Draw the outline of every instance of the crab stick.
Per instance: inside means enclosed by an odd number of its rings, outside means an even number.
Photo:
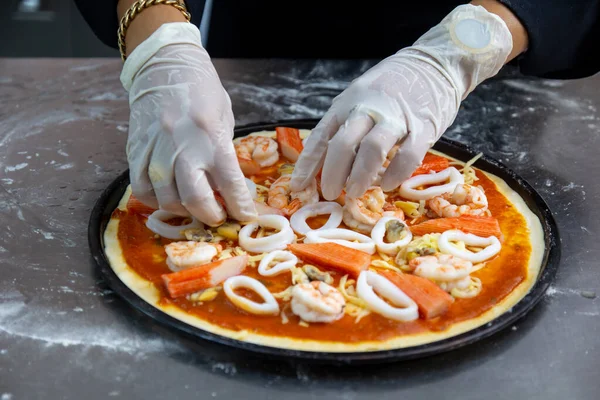
[[[296,162],[299,156],[303,149],[302,139],[301,139],[299,130],[295,128],[283,127],[276,127],[277,141],[280,147],[282,153],[284,157],[293,162]]]
[[[449,161],[447,158],[430,153],[427,153],[424,158],[421,165],[414,171],[412,176],[430,173],[432,171],[439,172],[449,167]]]
[[[332,269],[351,276],[352,278],[356,279],[362,271],[367,269],[371,261],[371,256],[365,252],[347,247],[336,243],[327,242],[325,243],[315,243],[289,244],[288,249],[298,257],[310,264],[316,264],[328,269]]]
[[[450,306],[454,302],[454,298],[433,282],[427,279],[415,275],[407,274],[389,270],[382,270],[377,272],[386,278],[399,288],[417,304],[419,312],[424,319],[429,319],[437,317],[447,312]]]
[[[143,203],[132,195],[128,199],[126,207],[129,212],[144,215],[149,215],[153,213],[156,209],[147,205]]]
[[[443,218],[431,219],[409,227],[413,235],[420,236],[430,233],[442,233],[448,230],[459,230],[463,232],[472,234],[483,237],[495,236],[502,241],[502,233],[497,219],[493,217],[483,216],[469,216],[465,215],[457,218]]]
[[[216,286],[230,277],[241,274],[246,268],[248,261],[248,255],[243,255],[225,259],[172,273],[164,274],[161,276],[171,298],[175,298],[183,296]]]

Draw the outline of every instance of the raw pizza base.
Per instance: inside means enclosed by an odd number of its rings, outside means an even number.
[[[389,350],[415,346],[438,341],[458,335],[483,325],[495,319],[518,303],[529,291],[537,279],[541,266],[545,248],[542,225],[537,217],[527,206],[523,199],[500,178],[492,174],[482,171],[494,182],[499,190],[525,219],[529,230],[532,249],[528,267],[528,277],[498,304],[478,317],[454,324],[446,330],[438,332],[424,332],[402,336],[383,341],[368,341],[348,343],[341,342],[308,340],[261,334],[245,330],[237,331],[224,328],[187,313],[175,306],[159,304],[160,293],[153,284],[140,276],[126,263],[118,238],[119,219],[111,218],[104,235],[106,255],[112,268],[122,282],[147,303],[175,318],[187,324],[214,334],[233,339],[265,346],[295,350],[319,352],[363,352]],[[117,208],[124,210],[132,190],[129,185]],[[275,131],[254,132],[252,135],[275,136]],[[311,133],[307,130],[301,130],[302,138]],[[445,154],[432,150],[431,152],[453,159]]]

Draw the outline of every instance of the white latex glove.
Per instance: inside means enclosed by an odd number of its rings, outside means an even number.
[[[338,197],[345,186],[349,197],[360,197],[375,181],[387,155],[394,145],[399,144],[399,149],[383,176],[381,184],[384,191],[392,190],[401,184],[420,164],[427,151],[454,121],[461,101],[482,81],[496,74],[503,65],[512,49],[512,35],[503,20],[480,6],[462,5],[455,9],[437,25],[408,47],[385,59],[352,82],[350,86],[334,99],[331,107],[306,141],[305,148],[296,164],[291,183],[293,190],[300,190],[306,187],[322,167],[322,194],[328,201]]]
[[[225,201],[229,216],[241,221],[248,221],[256,218],[256,211],[238,162],[232,141],[234,122],[230,99],[223,87],[208,54],[202,46],[198,28],[188,23],[170,23],[162,26],[134,50],[125,63],[121,76],[122,83],[129,92],[130,120],[127,153],[133,194],[142,202],[182,216],[191,215],[211,226],[219,225],[227,218],[226,212],[216,200],[213,190],[219,191]]]

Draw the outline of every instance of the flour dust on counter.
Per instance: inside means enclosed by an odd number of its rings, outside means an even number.
[[[118,352],[123,352],[133,355],[148,353],[168,352],[180,349],[177,345],[164,339],[157,335],[146,337],[132,333],[129,329],[116,327],[109,325],[99,326],[91,319],[87,318],[86,311],[77,306],[70,312],[65,312],[53,307],[45,307],[30,300],[17,291],[9,291],[1,290],[0,295],[0,336],[6,335],[15,339],[28,339],[40,342],[43,347],[63,346],[65,347],[78,346],[84,351],[94,347],[100,347],[106,350]],[[71,294],[71,290],[62,291]]]

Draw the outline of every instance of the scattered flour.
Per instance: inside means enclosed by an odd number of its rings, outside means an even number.
[[[3,393],[1,397],[0,396],[0,400],[11,400],[13,399],[13,395],[10,393]]]
[[[14,166],[6,166],[5,168],[5,172],[12,172],[23,169],[29,165],[28,163],[21,163]]]
[[[65,157],[69,157],[69,154],[62,149],[60,149],[56,152],[60,155]]]
[[[90,101],[110,101],[121,100],[123,96],[120,96],[114,93],[110,92],[106,92],[106,93],[99,94],[93,96],[88,99]]]
[[[578,290],[567,288],[558,288],[554,286],[550,286],[547,290],[546,292],[546,296],[551,297],[559,296],[564,295],[580,295],[580,293]]]
[[[587,312],[576,311],[575,314],[586,316],[600,316],[600,312],[597,311]]]
[[[237,369],[235,365],[231,363],[213,363],[211,367],[213,372],[221,371],[228,375],[234,376],[233,375],[237,374]]]
[[[177,345],[159,338],[145,338],[133,333],[125,334],[116,327],[108,326],[100,326],[96,324],[86,324],[81,315],[75,317],[67,313],[62,314],[37,304],[26,304],[26,299],[20,292],[13,290],[2,290],[0,294],[0,335],[4,334],[20,338],[38,341],[47,347],[58,346],[70,347],[77,346],[86,349],[93,347],[101,347],[106,350],[131,354],[151,353],[175,350],[180,349]],[[236,373],[236,368],[231,364],[222,364],[213,368],[223,370],[228,373]],[[53,319],[47,316],[53,314]]]
[[[33,232],[43,235],[46,240],[51,240],[55,239],[53,233],[45,231],[41,229],[37,228],[36,228],[32,230],[34,231]]]
[[[58,165],[54,168],[57,170],[65,170],[70,169],[74,167],[74,163],[68,163],[66,164],[61,164],[63,165],[57,164]]]

